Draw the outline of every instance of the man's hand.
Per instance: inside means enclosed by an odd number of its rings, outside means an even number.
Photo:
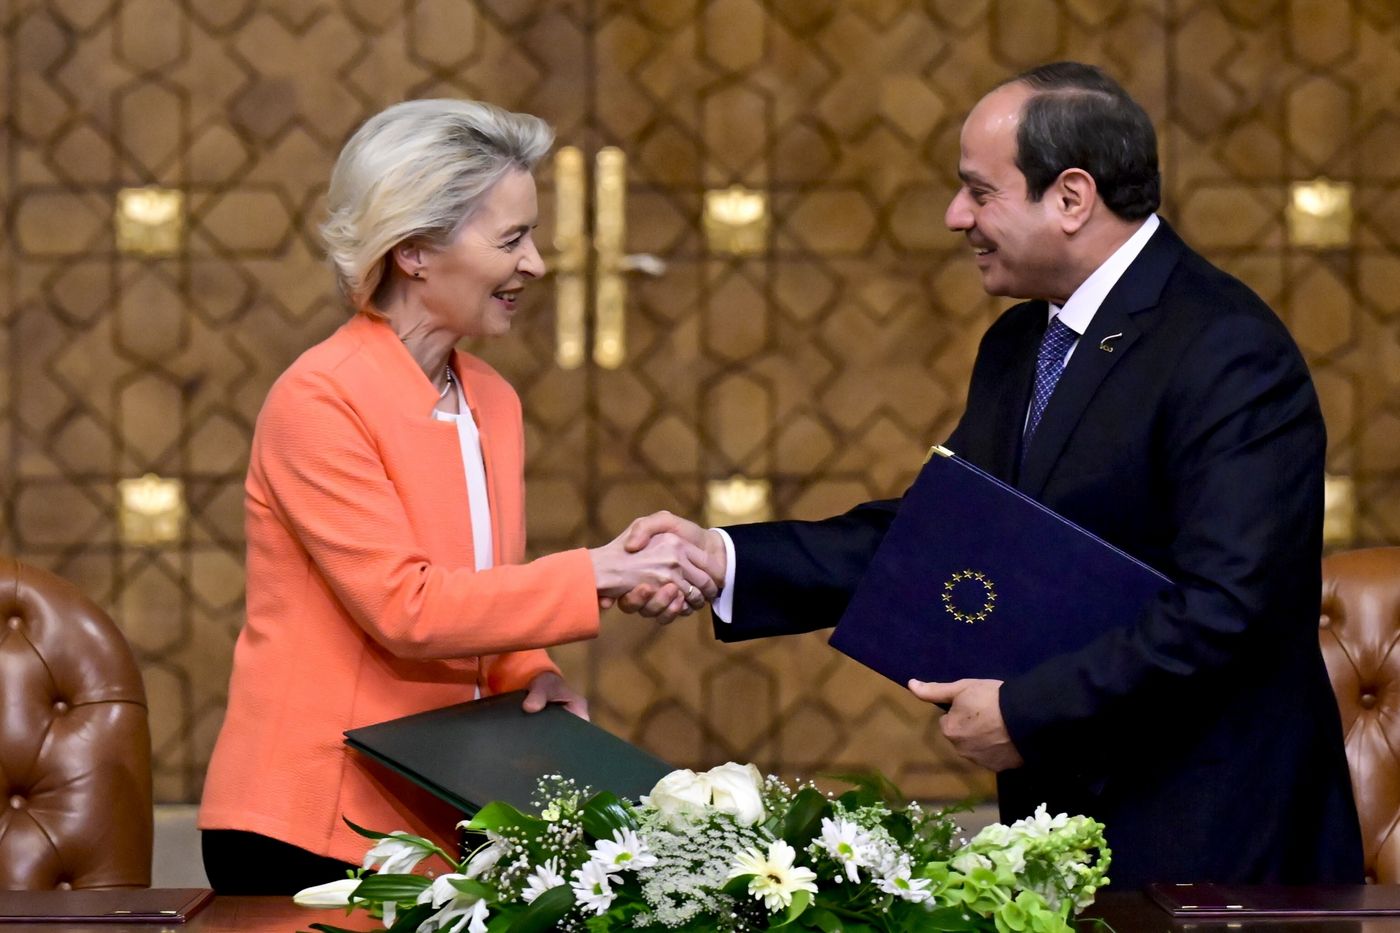
[[[908,686],[911,692],[920,699],[930,703],[951,704],[940,723],[941,731],[961,756],[983,767],[996,771],[1020,767],[1024,762],[1009,736],[999,707],[1000,680],[964,679],[949,683],[939,683],[910,680]]]
[[[633,552],[642,551],[656,535],[673,534],[704,552],[702,567],[711,577],[716,588],[722,585],[726,572],[727,561],[724,543],[717,531],[707,530],[692,522],[666,511],[661,511],[633,521],[621,537],[627,550]],[[687,603],[679,587],[672,584],[659,586],[642,585],[621,596],[616,604],[624,611],[641,614],[665,624],[684,614],[688,615],[694,606]]]
[[[589,719],[588,704],[585,698],[570,688],[560,675],[552,671],[546,671],[537,675],[531,680],[528,693],[523,703],[523,709],[528,713],[537,713],[544,709],[547,704],[556,703],[564,705],[568,711],[585,720]]]

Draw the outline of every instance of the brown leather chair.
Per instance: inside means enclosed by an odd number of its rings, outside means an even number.
[[[1320,623],[1321,646],[1341,712],[1346,748],[1363,837],[1367,880],[1387,884],[1400,882],[1400,583],[1400,546],[1349,551],[1329,556],[1323,562],[1323,594]]]
[[[0,890],[71,888],[143,887],[150,885],[153,824],[149,727],[143,682],[128,644],[110,618],[66,580],[0,555]]]

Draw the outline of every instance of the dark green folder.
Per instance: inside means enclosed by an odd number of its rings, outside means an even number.
[[[633,802],[650,791],[658,780],[674,769],[664,761],[554,704],[536,714],[526,714],[521,707],[526,692],[518,691],[433,710],[347,731],[346,743],[471,816],[490,801],[504,801],[527,813],[532,810],[531,800],[540,777],[557,773],[597,792],[607,790]]]

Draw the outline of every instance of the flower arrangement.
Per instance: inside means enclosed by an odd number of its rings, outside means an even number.
[[[1073,929],[1073,918],[1105,883],[1111,857],[1100,824],[1084,816],[1048,815],[1045,809],[1010,825],[992,824],[965,843],[948,811],[930,811],[906,801],[881,777],[846,777],[853,789],[837,797],[761,775],[754,766],[729,763],[699,774],[685,769],[670,773],[636,806],[557,777],[542,779],[532,815],[500,802],[488,805],[463,827],[485,834],[486,842],[461,860],[425,839],[403,832],[377,833],[349,824],[374,842],[354,876],[302,891],[296,898],[303,906],[365,908],[392,933],[526,933],[553,930],[611,933],[623,931],[808,931],[864,933],[919,930],[1057,933]],[[433,878],[413,873],[421,862],[435,855],[449,869]],[[338,927],[317,923],[322,933],[348,933]]]

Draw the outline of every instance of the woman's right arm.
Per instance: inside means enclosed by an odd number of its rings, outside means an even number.
[[[498,654],[596,637],[599,622],[594,566],[584,548],[548,555],[526,564],[500,566],[485,571],[441,566],[418,541],[398,492],[388,477],[375,435],[327,377],[315,372],[279,381],[259,417],[250,470],[248,496],[263,503],[309,558],[327,587],[352,619],[393,655],[416,660]],[[458,515],[443,518],[468,528]]]
[[[702,552],[678,538],[665,536],[641,553],[627,553],[618,540],[592,550],[576,549],[547,555],[525,564],[503,565],[486,570],[442,567],[417,541],[397,489],[389,479],[374,434],[326,376],[308,373],[278,383],[259,418],[250,470],[250,494],[261,499],[310,558],[340,604],[359,625],[395,656],[420,659],[502,654],[596,637],[599,623],[598,596],[625,592],[639,585],[693,584],[696,603],[715,594]],[[461,516],[446,518],[468,527]]]

